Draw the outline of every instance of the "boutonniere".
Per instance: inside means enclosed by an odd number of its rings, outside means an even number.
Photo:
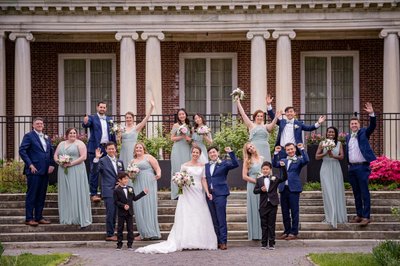
[[[44,135],[44,137],[47,141],[49,139],[48,135]]]
[[[122,163],[118,161],[117,164],[118,167],[122,167]]]
[[[109,121],[109,125],[110,123],[112,125],[114,123],[112,119],[110,119]]]
[[[270,180],[273,181],[277,180],[276,179],[276,176],[271,176]]]
[[[296,123],[294,126],[295,129],[298,129],[299,127]]]
[[[133,190],[130,186],[128,189],[129,194],[130,193],[134,192],[133,191]]]
[[[218,165],[222,163],[222,161],[219,157],[216,162],[217,164]]]

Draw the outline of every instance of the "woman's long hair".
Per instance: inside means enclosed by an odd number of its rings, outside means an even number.
[[[146,147],[144,143],[142,142],[137,142],[134,146],[133,153],[133,157],[136,158],[137,158],[136,152],[136,148],[139,144],[140,145],[143,147],[144,154],[148,154],[147,148]]]
[[[193,115],[194,126],[193,128],[195,132],[196,130],[199,126],[195,121],[194,118],[195,120],[195,116],[199,116],[202,120],[203,125],[206,125],[206,120],[204,116],[205,115],[203,115],[199,113],[195,113],[197,114]]]
[[[327,134],[329,129],[333,129],[335,133],[335,135],[334,140],[336,145],[337,145],[338,139],[338,129],[336,127],[332,126],[331,126],[327,128],[326,131],[326,137],[327,139]]]
[[[179,116],[178,115],[180,111],[183,111],[184,112],[186,116],[185,123],[188,127],[190,127],[190,123],[187,112],[186,111],[184,108],[179,108],[181,109],[178,109],[176,114],[175,117],[175,122],[176,122],[180,125],[184,124],[179,120]]]
[[[250,142],[248,142],[244,144],[243,149],[243,160],[245,164],[249,167],[252,165],[252,158],[255,157],[259,157],[258,152],[255,148],[255,150],[253,154],[249,152],[248,151],[248,145],[253,144]]]

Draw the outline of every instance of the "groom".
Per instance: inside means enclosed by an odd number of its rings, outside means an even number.
[[[208,154],[210,161],[205,166],[206,177],[208,185],[208,188],[212,196],[211,200],[206,196],[208,206],[211,214],[214,226],[214,229],[218,239],[218,248],[225,251],[227,248],[227,230],[226,215],[227,197],[230,193],[227,183],[227,175],[230,170],[239,166],[236,156],[229,146],[224,149],[230,156],[231,160],[219,160],[219,151],[217,147],[210,147],[208,150]]]

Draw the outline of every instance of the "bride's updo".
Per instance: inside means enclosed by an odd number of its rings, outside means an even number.
[[[193,144],[192,149],[191,147],[191,152],[192,154],[193,150],[197,149],[198,150],[200,155],[201,155],[202,151],[200,147],[197,145]]]

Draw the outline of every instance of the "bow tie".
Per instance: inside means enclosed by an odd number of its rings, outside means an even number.
[[[109,159],[113,162],[117,162],[117,159],[115,158],[111,158]]]
[[[106,120],[106,116],[100,116],[98,117],[102,120]]]
[[[351,134],[351,138],[353,138],[357,137],[357,133],[359,132],[354,132],[352,133]]]
[[[294,120],[287,120],[287,124],[294,124]]]
[[[292,156],[294,157],[287,156],[287,160],[296,161],[297,160],[297,156]]]
[[[210,165],[217,164],[217,161],[210,161],[209,163]]]
[[[128,189],[128,187],[126,186],[121,187],[124,189]]]
[[[44,134],[42,133],[38,133],[39,137],[44,137]]]

